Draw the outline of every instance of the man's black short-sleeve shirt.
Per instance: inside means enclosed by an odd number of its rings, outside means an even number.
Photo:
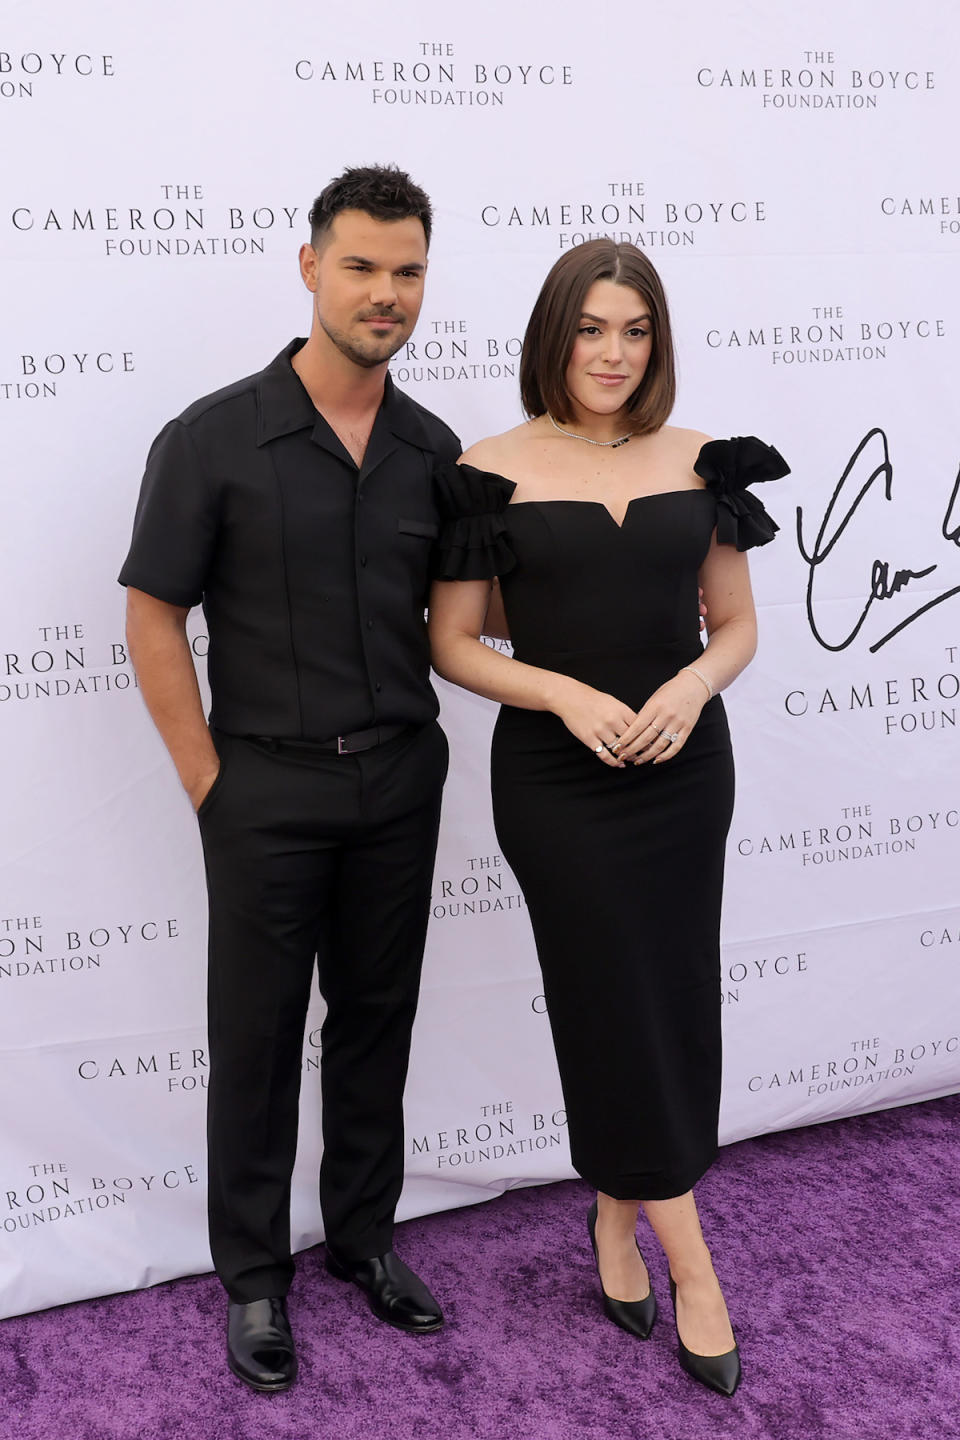
[[[176,606],[203,604],[209,635],[208,672],[212,695],[211,722],[228,733],[321,740],[379,725],[428,723],[439,709],[429,678],[429,654],[424,621],[432,547],[439,529],[431,476],[436,464],[459,456],[459,440],[443,422],[394,388],[389,376],[361,469],[314,406],[289,361],[305,341],[295,339],[266,369],[193,404],[159,434],[148,456],[129,552],[119,580]]]

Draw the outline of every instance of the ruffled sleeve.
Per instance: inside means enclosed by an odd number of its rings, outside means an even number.
[[[489,579],[508,572],[515,566],[515,558],[506,539],[506,525],[503,513],[515,488],[515,483],[493,472],[483,471],[470,465],[447,462],[436,467],[433,475],[435,496],[441,522],[434,566],[434,578],[456,580]]]
[[[753,436],[709,441],[703,446],[694,465],[695,472],[706,481],[706,488],[715,496],[718,511],[717,536],[719,542],[733,545],[741,551],[767,543],[773,539],[779,527],[766,511],[763,504],[745,488],[754,484],[778,479],[790,473],[790,468],[776,449]]]

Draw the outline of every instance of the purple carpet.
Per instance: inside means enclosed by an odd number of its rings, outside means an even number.
[[[578,1182],[512,1192],[488,1204],[410,1222],[399,1229],[397,1248],[431,1282],[449,1317],[443,1333],[418,1339],[394,1332],[375,1322],[357,1292],[326,1275],[319,1247],[302,1256],[290,1306],[301,1355],[301,1382],[282,1397],[256,1397],[227,1372],[223,1363],[223,1298],[217,1282],[207,1276],[10,1320],[0,1323],[0,1435],[5,1440],[424,1440],[756,1440],[952,1440],[960,1434],[960,1096],[747,1142],[726,1149],[697,1193],[740,1342],[746,1380],[733,1401],[712,1395],[684,1376],[676,1361],[664,1261],[641,1231],[662,1310],[652,1338],[645,1345],[616,1330],[601,1314],[584,1221],[590,1193]]]

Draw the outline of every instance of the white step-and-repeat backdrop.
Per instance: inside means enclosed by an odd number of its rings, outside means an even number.
[[[752,563],[762,628],[759,657],[729,695],[740,779],[730,846],[722,976],[726,1042],[724,1141],[958,1090],[960,579],[957,418],[960,82],[957,18],[951,0],[814,0],[802,7],[690,0],[613,10],[572,3],[456,7],[429,0],[351,8],[234,0],[227,24],[213,4],[169,0],[163,8],[13,1],[0,32],[2,537],[0,923],[0,1313],[14,1313],[209,1268],[204,1215],[204,899],[196,824],[141,701],[123,643],[123,594],[116,584],[148,443],[193,398],[263,366],[309,319],[296,261],[313,195],[346,164],[397,161],[431,192],[438,209],[426,304],[414,340],[392,365],[398,384],[456,426],[465,443],[518,421],[518,340],[542,276],[560,252],[599,233],[640,244],[662,271],[675,315],[682,385],[675,420],[720,436],[754,432],[781,448],[794,473],[763,495],[783,531]],[[490,705],[440,687],[453,754],[408,1103],[407,1217],[571,1175],[561,1102],[523,897],[497,850],[486,791]],[[307,1028],[294,1228],[298,1246],[318,1240],[318,1003]],[[200,666],[206,645],[199,611],[191,630]]]

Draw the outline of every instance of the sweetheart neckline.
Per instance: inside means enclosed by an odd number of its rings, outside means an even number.
[[[618,522],[610,509],[603,501],[592,499],[576,499],[560,497],[541,499],[510,501],[505,509],[516,508],[526,505],[585,505],[598,507],[604,511],[619,531],[623,529],[631,506],[640,501],[671,496],[694,494],[710,494],[706,487],[687,487],[682,489],[673,489],[647,493],[632,497],[627,502],[622,521]]]

